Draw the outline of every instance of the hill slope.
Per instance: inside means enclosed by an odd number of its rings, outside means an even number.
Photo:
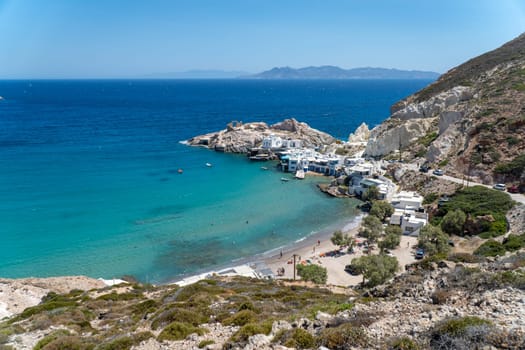
[[[373,130],[365,153],[370,156],[385,156],[402,149],[404,159],[416,159],[420,162],[427,160],[459,176],[468,175],[477,177],[484,182],[505,181],[513,183],[524,182],[525,159],[518,157],[525,153],[525,33],[497,49],[472,59],[448,72],[427,87],[392,106],[391,115],[386,121]]]

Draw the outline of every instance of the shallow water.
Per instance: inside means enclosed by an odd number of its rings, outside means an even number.
[[[260,169],[261,163],[252,163],[245,158],[182,145],[178,142],[195,135],[223,128],[231,119],[277,121],[291,116],[343,138],[363,120],[375,125],[386,117],[391,103],[425,85],[428,82],[261,82],[229,81],[38,81],[34,82],[0,81],[0,93],[5,99],[0,104],[0,214],[2,244],[0,248],[0,277],[46,276],[80,274],[108,278],[132,275],[143,281],[159,283],[201,270],[227,264],[289,243],[311,234],[351,220],[355,215],[355,201],[330,198],[316,190],[316,183],[327,179],[317,177],[299,181],[280,182],[283,174],[273,169],[266,171]]]

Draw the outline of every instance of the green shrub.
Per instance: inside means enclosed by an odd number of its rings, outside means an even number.
[[[510,235],[503,240],[503,245],[506,251],[516,251],[524,247],[525,247],[525,235]]]
[[[131,337],[127,336],[123,336],[111,341],[111,342],[104,344],[100,345],[97,349],[98,350],[129,350],[134,344],[134,343]]]
[[[199,335],[203,335],[205,332],[205,330],[201,328],[195,327],[192,325],[179,322],[173,322],[163,329],[157,338],[159,341],[168,340],[182,340],[187,338],[191,334],[196,333]]]
[[[45,350],[93,350],[96,345],[88,341],[77,336],[63,336],[57,338],[44,346],[40,349]]]
[[[326,347],[330,349],[349,349],[355,347],[368,348],[370,342],[364,330],[360,327],[355,327],[347,323],[334,328],[325,328],[317,338],[317,345]]]
[[[165,326],[169,324],[174,322],[185,323],[197,326],[208,321],[208,317],[202,314],[195,310],[182,308],[183,307],[170,307],[161,311],[152,317],[152,323],[151,325],[152,329],[157,329]]]
[[[484,237],[491,237],[500,235],[506,232],[507,226],[505,216],[506,212],[512,208],[514,203],[510,197],[505,193],[480,186],[475,186],[462,189],[458,191],[451,197],[449,201],[443,204],[438,213],[434,216],[433,221],[443,221],[444,217],[448,213],[460,210],[468,216],[463,229],[469,234],[479,234],[487,232]]]
[[[447,164],[448,166],[449,160],[450,159],[445,159],[441,161],[438,164],[439,167],[445,167]]]
[[[494,171],[497,173],[502,174],[511,175],[517,177],[519,177],[525,170],[525,154],[523,154],[518,156],[511,161],[506,163],[504,163],[497,165]]]
[[[253,323],[257,321],[257,316],[253,311],[249,310],[241,310],[235,314],[221,322],[225,325],[243,326],[249,323]]]
[[[432,142],[438,137],[438,133],[436,132],[432,132],[428,133],[417,141],[422,145],[426,147],[429,147]]]
[[[310,265],[297,265],[297,271],[298,275],[305,281],[311,281],[318,284],[325,284],[327,280],[327,269],[318,265],[312,264]]]
[[[125,301],[134,300],[139,298],[143,298],[142,294],[134,293],[120,293],[113,292],[106,294],[102,295],[96,299],[110,301]]]
[[[43,338],[34,346],[33,350],[39,350],[43,349],[46,345],[56,340],[56,339],[70,335],[70,331],[63,329],[61,329],[53,332]]]
[[[505,254],[505,247],[499,242],[492,240],[488,240],[490,241],[485,242],[474,251],[474,254],[487,257],[491,257],[503,255]]]
[[[470,327],[486,325],[491,325],[490,321],[474,316],[467,316],[465,317],[448,319],[441,322],[435,326],[432,333],[441,335],[446,334],[452,336],[457,336],[465,333],[466,330]]]
[[[275,340],[281,344],[289,348],[304,349],[309,349],[314,348],[315,344],[315,339],[310,333],[305,330],[301,328],[296,328],[281,332],[277,335]]]
[[[436,193],[433,192],[426,195],[425,196],[422,204],[426,205],[435,202],[439,197],[440,196]]]
[[[249,323],[241,327],[231,338],[232,341],[237,342],[243,342],[247,341],[250,336],[257,334],[263,334],[267,335],[271,332],[272,326],[272,321],[268,320],[260,323]]]
[[[215,342],[215,341],[210,339],[208,340],[203,340],[198,344],[198,348],[201,348],[199,349],[206,347],[208,345],[214,344]]]
[[[394,340],[390,342],[389,350],[418,350],[421,348],[420,347],[415,341],[408,337],[404,336],[404,337],[394,339]]]
[[[467,253],[453,253],[448,255],[447,260],[449,260],[458,263],[479,263],[483,261],[483,260],[480,255],[475,255]]]
[[[456,210],[451,210],[447,212],[443,219],[441,223],[441,227],[444,232],[450,234],[463,235],[463,226],[466,220],[466,214],[460,209],[454,209]]]
[[[19,322],[18,321],[26,319],[34,315],[49,311],[60,309],[65,309],[70,308],[78,304],[74,301],[51,301],[47,302],[31,307],[27,308],[21,313],[13,318],[9,319],[9,323]]]

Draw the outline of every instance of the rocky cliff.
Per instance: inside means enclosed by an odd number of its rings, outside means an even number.
[[[512,161],[525,152],[525,33],[512,41],[495,50],[475,58],[449,71],[433,84],[397,103],[391,109],[391,115],[385,122],[373,129],[364,154],[371,156],[381,157],[401,151],[405,160],[417,159],[421,162],[427,160],[457,175],[467,175],[476,176],[482,181],[489,183],[505,178],[497,167]],[[505,179],[518,181],[522,174],[515,174]]]
[[[312,148],[325,146],[337,142],[334,138],[328,134],[312,128],[305,123],[296,120],[292,118],[269,126],[265,122],[239,123],[229,123],[226,129],[220,131],[194,137],[187,141],[188,144],[194,146],[202,146],[219,151],[235,153],[247,153],[253,148],[260,147],[264,138],[272,134],[283,139],[294,139],[301,140],[303,146]]]

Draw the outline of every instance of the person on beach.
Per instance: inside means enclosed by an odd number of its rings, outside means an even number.
[[[282,258],[283,254],[282,250],[280,250],[280,258]]]
[[[317,243],[318,246],[320,246],[320,240],[318,240]]]
[[[316,248],[314,244],[313,249],[313,253],[315,253],[315,248]]]

